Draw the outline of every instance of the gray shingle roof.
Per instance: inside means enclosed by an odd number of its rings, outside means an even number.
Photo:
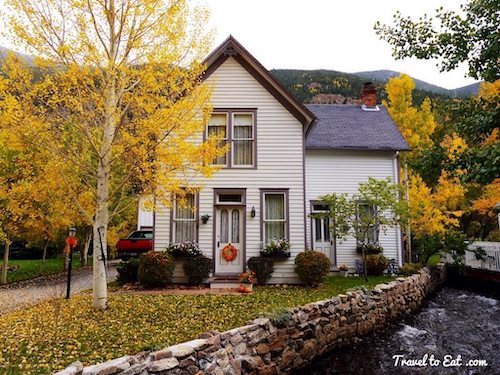
[[[317,117],[317,123],[309,134],[306,140],[306,149],[316,150],[337,149],[380,150],[411,150],[394,123],[387,111],[383,106],[379,105],[380,111],[365,111],[359,105],[343,104],[310,104],[305,106]]]

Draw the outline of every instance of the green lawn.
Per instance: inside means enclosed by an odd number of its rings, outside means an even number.
[[[14,266],[20,266],[16,270],[8,272],[7,281],[9,283],[24,280],[31,279],[38,276],[52,274],[62,272],[63,266],[63,257],[57,257],[55,258],[48,258],[45,262],[43,272],[41,272],[40,267],[42,260],[40,259],[16,260],[9,260],[9,265]],[[79,254],[73,255],[73,268],[75,269],[80,267],[80,258]]]
[[[6,369],[7,374],[39,374],[61,369],[76,360],[81,360],[86,365],[148,349],[160,348],[194,338],[200,333],[212,329],[221,331],[242,325],[263,313],[279,312],[286,308],[331,297],[349,288],[362,286],[371,287],[378,283],[391,280],[391,277],[371,277],[366,285],[363,278],[351,277],[347,278],[329,277],[322,287],[315,289],[296,287],[256,287],[253,294],[223,295],[203,294],[199,295],[137,294],[110,294],[109,307],[105,312],[92,310],[90,295],[81,295],[68,300],[56,300],[42,303],[31,308],[5,315],[0,320],[0,368]]]

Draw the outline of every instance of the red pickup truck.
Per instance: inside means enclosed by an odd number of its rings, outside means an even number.
[[[116,245],[117,253],[117,258],[126,258],[134,256],[138,256],[141,252],[142,253],[152,250],[153,240],[153,232],[150,230],[141,230],[132,232],[128,237],[119,240]]]

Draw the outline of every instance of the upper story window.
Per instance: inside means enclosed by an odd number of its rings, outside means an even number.
[[[207,132],[208,136],[217,136],[220,140],[220,146],[228,144],[229,148],[226,154],[215,158],[214,163],[225,167],[242,168],[255,167],[256,163],[256,146],[255,139],[256,119],[255,121],[256,114],[255,110],[221,110],[213,113],[207,126]]]

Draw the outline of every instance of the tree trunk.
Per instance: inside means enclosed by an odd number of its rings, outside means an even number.
[[[9,252],[10,244],[9,240],[7,240],[5,241],[4,250],[3,263],[2,268],[1,283],[3,284],[7,284],[7,270],[8,266]]]
[[[46,239],[44,244],[42,257],[42,261],[40,267],[39,273],[43,275],[44,273],[44,267],[46,259],[48,243],[48,239]]]
[[[90,232],[87,236],[84,247],[82,253],[81,265],[86,266],[88,265],[88,252],[89,250],[92,237],[92,235]]]
[[[365,282],[368,282],[367,266],[366,257],[366,253],[365,246],[363,246],[362,250],[362,254],[364,269],[364,274]]]
[[[93,226],[94,253],[93,260],[93,308],[104,310],[107,305],[107,284],[106,273],[107,241],[106,237],[109,219],[109,182],[111,171],[112,145],[118,121],[116,109],[117,100],[116,95],[115,77],[110,73],[108,77],[108,81],[104,90],[105,118],[103,125],[103,135],[97,174],[97,192],[95,220]]]

